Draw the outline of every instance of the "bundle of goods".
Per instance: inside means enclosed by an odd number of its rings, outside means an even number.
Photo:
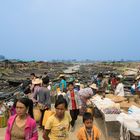
[[[128,99],[129,103],[134,102],[135,102],[135,98],[133,97],[132,97]]]
[[[128,99],[121,96],[114,96],[116,97],[112,98],[112,101],[116,102],[114,103],[119,103],[127,100]]]
[[[93,92],[91,88],[83,88],[85,89],[80,89],[79,93],[81,102],[82,103],[80,111],[80,113],[82,116],[85,111],[86,113],[86,109],[87,105],[92,104],[89,100],[88,102],[88,100],[91,96],[92,98]]]
[[[101,109],[105,107],[105,105],[108,106],[109,104],[109,106],[115,103],[110,100],[111,99],[106,98],[102,99],[101,96],[97,95],[96,95],[94,96],[90,99],[93,103],[94,104],[100,108]]]
[[[79,92],[79,95],[83,97],[88,98],[92,96],[93,96],[93,92],[91,88],[83,88],[85,89],[81,89]]]
[[[111,94],[106,94],[105,97],[111,99],[115,97],[115,95]]]
[[[120,108],[120,104],[116,103],[115,103],[105,108],[104,106],[103,112],[106,114],[120,114],[121,113]]]
[[[112,102],[108,100],[104,100],[102,105],[102,109],[111,108],[115,108],[120,109],[120,105],[116,103]]]
[[[116,103],[121,103],[119,102],[125,101],[128,99],[121,96],[117,96],[112,94],[107,94],[105,97],[110,99]]]
[[[105,114],[120,114],[121,113],[120,109],[116,108],[107,108],[103,110]]]
[[[133,105],[128,109],[128,114],[133,114],[135,116],[133,117],[138,117],[139,122],[140,120],[140,108],[137,107]]]
[[[120,105],[116,103],[114,103],[111,99],[107,98],[101,99],[101,97],[97,95],[95,96],[91,99],[90,99],[93,103],[94,104],[97,106],[98,106],[98,108],[102,110],[108,108],[116,108],[120,109]]]
[[[33,109],[34,119],[37,121],[35,122],[39,122],[42,114],[39,107],[36,105]]]
[[[127,109],[133,105],[137,106],[135,107],[140,107],[140,105],[139,105],[134,102],[128,103],[128,101],[123,101],[125,102],[120,103],[120,108],[126,110],[124,111],[128,111],[129,110]]]
[[[136,102],[139,106],[140,104],[140,99],[137,99]]]

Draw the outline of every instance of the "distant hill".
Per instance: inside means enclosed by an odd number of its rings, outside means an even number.
[[[1,55],[0,56],[0,60],[4,60],[5,58],[5,56]]]

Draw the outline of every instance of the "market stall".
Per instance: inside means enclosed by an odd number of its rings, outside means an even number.
[[[132,140],[130,139],[136,140],[140,140],[140,108],[137,107],[133,105],[128,109],[128,113],[122,113],[117,117],[117,121],[121,124],[120,133],[120,140]]]
[[[120,110],[120,106],[119,104],[112,101],[111,99],[107,98],[101,98],[101,96],[97,95],[95,96],[92,98],[91,97],[91,101],[96,109],[99,109],[97,110],[101,113],[103,120],[104,123],[103,123],[105,130],[105,132],[106,140],[109,140],[109,134],[111,134],[111,132],[108,132],[108,126],[107,126],[110,122],[114,122],[118,121],[116,120],[118,116],[121,112]],[[119,132],[119,127],[118,129],[118,134]],[[112,130],[113,128],[113,127],[112,125]],[[117,129],[115,128],[114,129]],[[114,128],[115,126],[116,127],[115,125]]]
[[[118,133],[120,140],[130,140],[130,138],[134,140],[140,140],[140,110],[139,105],[135,103],[135,100],[130,101],[132,100],[123,97],[111,95],[108,95],[107,98],[102,98],[101,96],[97,95],[90,99],[94,106],[94,107],[98,109],[98,110],[101,114],[103,119],[105,131],[106,140],[113,139],[111,138],[110,137],[110,130],[108,130],[108,124],[111,123],[112,123],[111,130],[116,129],[115,127],[115,123],[119,124],[116,133]]]

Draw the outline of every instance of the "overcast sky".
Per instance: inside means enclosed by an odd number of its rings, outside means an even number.
[[[4,55],[8,58],[16,58],[26,60],[40,60],[63,59],[76,59],[81,60],[85,59],[102,60],[118,60],[123,59],[140,60],[140,0],[1,0],[0,3],[0,54]]]

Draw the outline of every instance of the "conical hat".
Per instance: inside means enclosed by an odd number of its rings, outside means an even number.
[[[64,74],[60,74],[59,77],[59,78],[64,77],[66,76]]]
[[[98,89],[98,86],[97,88],[96,84],[93,83],[93,84],[89,86],[94,89]]]

